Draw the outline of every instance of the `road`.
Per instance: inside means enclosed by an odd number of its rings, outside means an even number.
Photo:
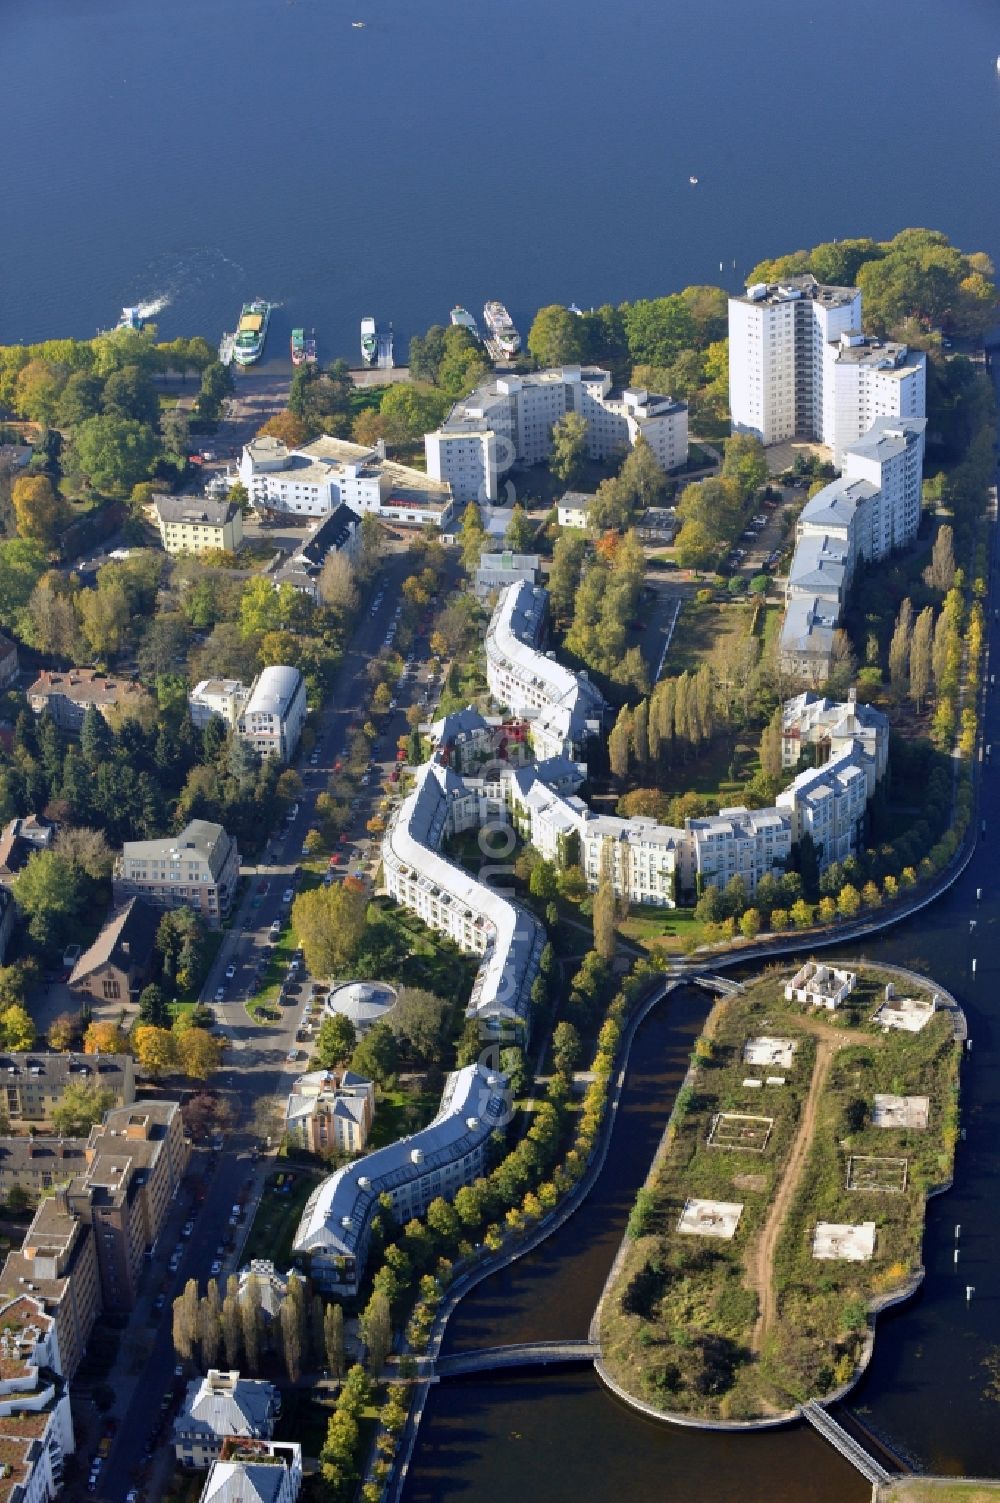
[[[231,1270],[227,1244],[237,1232],[229,1225],[233,1205],[243,1197],[252,1203],[270,1164],[265,1154],[258,1162],[253,1113],[260,1098],[286,1094],[293,1078],[305,1068],[305,1051],[296,1040],[309,988],[307,977],[273,1026],[255,1024],[245,1008],[264,948],[272,943],[270,925],[289,916],[284,894],[294,888],[304,837],[311,825],[316,796],[325,789],[335,761],[346,747],[351,723],[363,723],[371,692],[366,665],[381,649],[411,563],[404,550],[387,555],[369,599],[381,590],[383,602],[375,614],[367,603],[340,666],[331,697],[319,716],[315,766],[307,756],[298,764],[304,785],[296,817],[271,837],[263,865],[246,869],[243,896],[203,990],[228,1045],[217,1082],[231,1107],[232,1125],[218,1154],[199,1149],[162,1233],[133,1321],[123,1336],[123,1349],[142,1331],[151,1337],[139,1380],[116,1380],[118,1435],[95,1497],[121,1503],[140,1469],[152,1435],[166,1445],[183,1384],[175,1379],[170,1314],[171,1300],[192,1277],[204,1288],[215,1260],[223,1261],[222,1278]],[[369,785],[358,792],[359,804],[344,847],[351,870],[360,869],[372,852],[365,828],[394,764],[397,738],[408,730],[405,712],[414,697],[429,695],[426,638],[419,634],[414,646],[414,670],[396,690],[397,708],[381,732]],[[147,1498],[156,1498],[170,1471],[165,1452],[157,1451],[147,1485]],[[171,1275],[167,1263],[178,1241],[184,1246],[178,1270]],[[204,1177],[204,1199],[195,1207],[191,1180]],[[193,1235],[184,1242],[180,1231],[190,1215],[196,1220]],[[159,1405],[169,1392],[172,1403],[164,1418]],[[229,964],[236,968],[231,982],[224,978]],[[161,1292],[165,1297],[159,1313],[153,1305]],[[294,1061],[288,1057],[293,1049],[303,1057]],[[449,565],[457,577],[457,557]],[[213,1002],[220,987],[225,999]]]

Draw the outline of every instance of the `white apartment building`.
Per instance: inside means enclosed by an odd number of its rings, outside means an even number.
[[[257,437],[244,447],[238,472],[255,509],[321,518],[343,504],[359,515],[370,513],[391,524],[415,527],[430,523],[445,529],[454,515],[452,492],[447,481],[386,459],[382,444],[372,448],[324,435],[296,450],[290,450],[281,440],[265,435]]]
[[[188,695],[188,702],[191,719],[198,728],[203,729],[214,716],[218,716],[230,727],[235,729],[249,696],[249,691],[239,680],[221,679],[207,679],[199,682]]]
[[[551,451],[553,426],[570,412],[579,413],[587,421],[587,450],[591,458],[602,459],[627,452],[642,436],[665,472],[686,464],[688,444],[687,404],[637,388],[614,393],[610,372],[596,367],[567,366],[529,374],[496,377],[456,405],[440,428],[424,436],[428,476],[450,484],[457,504],[497,501],[501,496],[501,477],[514,466],[542,463]]]
[[[540,558],[538,554],[519,554],[509,550],[498,552],[482,552],[473,580],[473,592],[478,600],[487,601],[489,597],[512,583],[525,582],[533,586],[539,583],[541,577]]]
[[[869,794],[873,793],[877,782],[885,775],[888,767],[889,723],[885,715],[868,705],[857,703],[855,690],[850,690],[846,704],[806,692],[784,703],[782,715],[782,766],[789,769],[797,766],[805,746],[812,747],[819,763],[827,762],[859,744],[864,748]]]
[[[861,328],[862,297],[859,289],[823,286],[808,274],[777,284],[755,284],[744,295],[729,299],[730,369],[730,401],[733,431],[755,433],[766,446],[798,438],[819,442],[831,448],[835,465],[842,466],[846,448],[864,436],[879,419],[923,418],[926,411],[926,356],[901,344],[864,335]]]
[[[919,528],[926,419],[922,417],[893,418],[878,417],[864,436],[848,444],[843,452],[844,473],[806,502],[797,525],[797,542],[786,587],[786,614],[780,637],[779,651],[782,668],[818,685],[829,676],[833,638],[858,559],[876,561],[913,542]]]
[[[798,437],[820,438],[823,427],[823,381],[827,346],[861,325],[861,293],[856,289],[820,285],[811,275],[793,277],[780,284],[755,284],[743,295],[729,299],[730,406],[733,432],[755,433],[766,446]]]
[[[819,768],[806,769],[777,798],[778,809],[786,812],[791,822],[792,841],[797,844],[806,833],[810,835],[818,851],[821,870],[836,861],[843,861],[860,847],[871,775],[866,766],[866,752],[861,742],[851,743]]]
[[[547,591],[524,582],[507,587],[497,603],[486,634],[487,683],[493,698],[530,724],[529,735],[538,759],[564,755],[572,759],[582,754],[590,737],[600,732],[606,708],[602,695],[584,675],[575,674],[540,650],[547,609]]]
[[[584,530],[588,527],[590,514],[595,498],[595,494],[575,491],[566,491],[557,503],[557,521],[559,526]]]
[[[293,1243],[293,1254],[321,1290],[350,1297],[357,1293],[365,1267],[373,1216],[383,1193],[389,1195],[398,1225],[425,1213],[431,1201],[440,1196],[450,1201],[459,1189],[484,1173],[486,1146],[492,1133],[507,1121],[509,1106],[506,1078],[475,1063],[449,1075],[437,1115],[424,1130],[375,1151],[323,1180],[308,1197]]]
[[[250,746],[264,759],[273,759],[283,764],[290,762],[297,749],[307,713],[306,687],[303,676],[297,668],[286,666],[273,666],[264,669],[254,681],[241,714],[238,726],[240,739]]]
[[[501,1036],[527,1019],[531,987],[537,975],[546,933],[536,918],[519,904],[476,879],[438,853],[445,836],[478,827],[482,820],[503,809],[436,759],[419,768],[414,789],[394,813],[382,841],[383,880],[389,895],[419,916],[431,928],[449,935],[465,953],[483,956],[466,1013],[479,1021],[486,1032]]]
[[[76,1450],[68,1389],[61,1376],[61,1364],[54,1318],[47,1314],[39,1301],[24,1293],[0,1305],[0,1453],[3,1463],[3,1495],[13,1503],[50,1503],[62,1489],[64,1457]]]
[[[906,345],[867,337],[858,328],[841,333],[839,340],[826,343],[823,352],[822,391],[822,421],[816,437],[833,450],[833,463],[842,467],[845,449],[865,435],[880,418],[895,420],[924,417],[926,410],[926,357],[923,352],[909,350]]]

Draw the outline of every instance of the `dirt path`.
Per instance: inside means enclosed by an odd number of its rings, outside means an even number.
[[[746,1272],[748,1285],[757,1293],[759,1311],[751,1342],[753,1352],[759,1355],[767,1332],[773,1321],[776,1309],[773,1269],[774,1254],[787,1212],[795,1196],[812,1141],[819,1101],[834,1057],[840,1048],[856,1043],[869,1042],[868,1036],[858,1031],[837,1028],[817,1018],[804,1020],[818,1042],[812,1078],[794,1142],[785,1165],[777,1192],[757,1241],[747,1255]]]

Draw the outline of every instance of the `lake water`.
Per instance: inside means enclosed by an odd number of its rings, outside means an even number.
[[[965,247],[1000,251],[1000,202],[993,190],[1000,103],[1000,12],[994,0],[840,0],[834,7],[791,0],[670,0],[655,6],[640,0],[503,0],[102,0],[2,0],[5,201],[0,249],[0,342],[89,334],[115,320],[122,304],[163,297],[162,335],[202,332],[214,339],[234,323],[242,299],[259,294],[284,305],[273,339],[283,350],[288,325],[316,326],[322,358],[357,355],[358,321],[366,313],[394,323],[400,343],[462,302],[478,316],[486,297],[501,297],[525,332],[535,308],[551,300],[588,304],[665,292],[692,281],[736,282],[759,257],[846,233],[888,235],[909,224],[939,225]]]

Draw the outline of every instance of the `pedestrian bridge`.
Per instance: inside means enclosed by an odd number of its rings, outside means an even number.
[[[455,1353],[433,1360],[427,1359],[420,1364],[420,1376],[433,1379],[513,1368],[593,1361],[600,1353],[600,1345],[586,1340],[573,1341],[555,1341],[519,1344]]]
[[[817,1402],[809,1401],[802,1408],[802,1415],[815,1429],[871,1483],[886,1485],[894,1480],[893,1475],[883,1466],[845,1429]]]
[[[695,985],[723,996],[734,995],[745,990],[743,984],[715,974],[705,973],[692,978]]]

